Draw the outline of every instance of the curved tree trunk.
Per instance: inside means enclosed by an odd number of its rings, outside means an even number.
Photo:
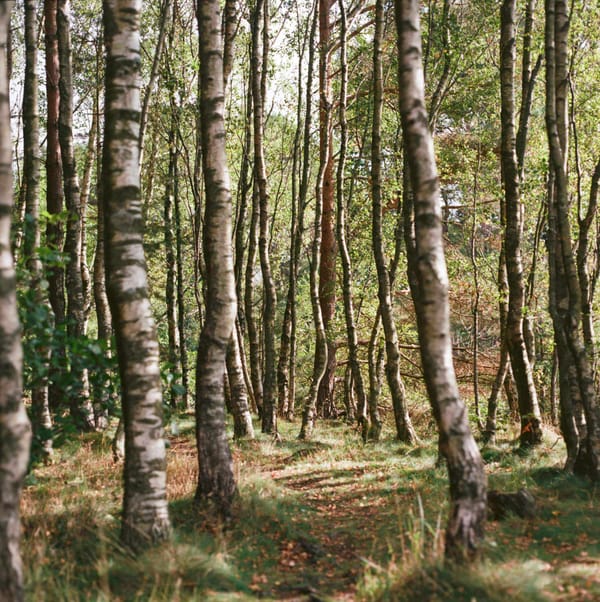
[[[10,244],[10,224],[13,207],[13,191],[8,65],[7,47],[11,12],[14,2],[8,1],[0,3],[0,416],[0,506],[2,510],[0,517],[0,601],[5,602],[20,602],[24,601],[23,574],[19,547],[20,531],[19,505],[23,482],[27,470],[31,437],[31,428],[22,400],[22,353],[16,296],[16,276]]]
[[[397,331],[393,314],[390,280],[387,268],[383,247],[381,160],[381,123],[383,104],[383,90],[382,41],[385,22],[383,0],[378,0],[376,4],[376,13],[374,43],[374,97],[371,164],[372,200],[372,239],[378,278],[378,290],[379,304],[386,344],[386,372],[393,403],[397,438],[402,441],[412,445],[417,439],[408,411],[404,386],[400,373],[400,355]]]
[[[469,427],[466,407],[459,395],[452,359],[452,344],[450,334],[448,280],[443,248],[441,203],[439,184],[432,139],[425,107],[418,0],[396,0],[396,20],[399,56],[399,90],[404,146],[408,161],[413,201],[415,248],[408,248],[409,269],[412,273],[410,281],[417,319],[422,362],[428,394],[440,433],[440,451],[446,459],[449,471],[451,507],[446,532],[446,555],[458,560],[467,560],[476,555],[482,542],[486,517],[486,477],[480,454]]]
[[[237,310],[232,249],[232,199],[225,144],[223,69],[220,28],[221,20],[218,0],[199,0],[197,5],[200,51],[200,102],[202,161],[206,195],[204,219],[203,245],[207,271],[206,314],[198,348],[196,382],[196,423],[199,471],[196,500],[206,502],[224,519],[230,518],[231,505],[236,492],[232,458],[227,437],[225,417],[224,379],[227,347],[231,340]]]
[[[105,242],[108,294],[114,323],[121,380],[125,447],[123,518],[121,536],[123,543],[135,551],[141,550],[151,544],[169,539],[171,532],[166,495],[166,453],[164,439],[158,341],[149,299],[143,243],[139,169],[140,70],[140,34],[141,0],[103,0],[104,32],[107,55],[105,123],[103,157],[103,188],[105,203]]]

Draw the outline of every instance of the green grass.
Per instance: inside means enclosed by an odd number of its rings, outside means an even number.
[[[588,482],[561,472],[564,450],[554,434],[535,452],[521,458],[507,442],[483,450],[491,487],[509,492],[526,486],[537,497],[538,515],[532,522],[514,517],[488,524],[483,560],[468,569],[443,564],[443,531],[446,518],[448,485],[445,467],[437,467],[436,440],[424,440],[417,448],[407,448],[390,438],[363,445],[356,430],[341,422],[319,425],[312,441],[297,441],[298,424],[281,423],[281,443],[266,436],[232,444],[240,493],[235,505],[233,524],[224,532],[193,504],[197,468],[190,416],[180,418],[182,433],[169,448],[169,497],[174,530],[174,540],[135,559],[118,542],[121,495],[121,466],[112,462],[109,436],[87,435],[61,449],[52,465],[37,467],[29,478],[23,501],[24,547],[28,601],[225,600],[398,600],[483,601],[600,600],[600,521],[597,490]]]

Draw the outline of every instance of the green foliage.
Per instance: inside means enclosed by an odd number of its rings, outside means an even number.
[[[48,302],[44,300],[49,282],[43,277],[37,281],[21,260],[17,266],[19,284],[17,292],[20,322],[23,330],[22,342],[24,355],[23,384],[25,392],[31,394],[33,389],[45,383],[58,388],[64,397],[60,407],[54,408],[53,429],[43,428],[34,417],[34,437],[32,447],[32,463],[44,458],[43,442],[51,438],[55,446],[59,446],[76,435],[80,427],[68,411],[69,400],[77,398],[81,393],[82,382],[76,375],[87,370],[91,393],[99,404],[98,408],[114,415],[119,412],[115,404],[119,391],[119,383],[116,359],[109,351],[109,342],[101,341],[87,335],[74,337],[68,334],[67,324],[55,324],[53,312]],[[36,250],[45,274],[51,268],[62,268],[65,264],[65,255],[52,248],[43,246]]]

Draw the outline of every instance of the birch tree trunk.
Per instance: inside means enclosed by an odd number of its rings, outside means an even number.
[[[261,346],[255,306],[255,267],[258,244],[258,232],[260,211],[259,198],[256,188],[255,182],[252,197],[252,209],[248,235],[248,250],[245,275],[244,300],[245,310],[244,314],[249,351],[250,375],[254,399],[259,415],[262,415],[263,407],[263,374],[260,350]]]
[[[200,103],[202,162],[206,194],[203,239],[207,281],[205,322],[200,337],[197,359],[196,386],[196,423],[199,464],[199,477],[195,500],[208,502],[224,520],[229,518],[236,489],[233,471],[233,463],[227,437],[225,418],[224,378],[226,367],[226,351],[232,335],[237,311],[232,246],[232,199],[225,144],[223,61],[221,42],[221,18],[218,0],[198,0],[197,7],[200,49]]]
[[[440,451],[447,461],[449,473],[451,505],[446,533],[446,555],[460,561],[469,560],[477,554],[483,538],[486,515],[486,479],[482,459],[469,427],[466,407],[459,395],[452,359],[452,344],[450,334],[448,279],[443,248],[441,204],[439,182],[425,102],[418,0],[395,0],[399,58],[399,92],[404,144],[408,162],[412,192],[415,235],[415,248],[408,251],[409,270],[413,273],[410,281],[417,319],[423,369],[428,393],[440,435]]]
[[[125,432],[124,493],[121,539],[124,544],[135,551],[139,551],[154,543],[169,539],[171,530],[166,495],[166,454],[164,438],[158,342],[148,294],[147,273],[142,240],[143,233],[139,170],[140,82],[140,34],[141,0],[103,0],[104,32],[107,56],[104,147],[103,152],[103,186],[105,205],[105,238],[107,289],[115,331],[122,390],[123,417]]]
[[[349,250],[346,238],[346,203],[344,191],[345,179],[345,164],[347,147],[348,129],[346,113],[346,103],[348,72],[346,43],[347,39],[347,21],[345,0],[339,0],[341,28],[340,37],[341,84],[339,104],[340,138],[340,144],[337,175],[337,236],[343,274],[343,291],[344,311],[348,344],[348,359],[352,376],[350,380],[356,391],[357,398],[357,417],[363,439],[366,439],[368,430],[367,401],[363,377],[360,368],[358,353],[358,338],[355,320],[352,290],[352,268]]]
[[[336,351],[335,336],[333,331],[336,302],[336,259],[337,251],[335,225],[336,223],[333,142],[333,129],[331,121],[332,107],[331,74],[331,8],[336,0],[318,0],[319,29],[319,162],[323,163],[321,233],[321,241],[319,271],[319,296],[322,317],[327,339],[327,363],[325,372],[320,383],[317,404],[317,408],[326,418],[335,416],[334,391],[335,385]]]
[[[236,327],[234,328],[228,348],[226,357],[228,378],[230,390],[231,404],[231,410],[234,420],[234,438],[239,439],[245,438],[254,439],[254,430],[248,400],[248,394],[244,374],[239,341]]]
[[[326,333],[320,300],[319,276],[320,272],[322,229],[323,195],[323,189],[326,167],[328,163],[329,142],[321,140],[321,152],[325,149],[325,155],[320,157],[319,168],[315,190],[314,228],[311,249],[310,272],[310,295],[313,320],[315,331],[315,344],[313,368],[309,390],[304,403],[301,428],[298,439],[309,439],[314,429],[317,413],[317,405],[320,385],[327,368],[328,349]],[[326,69],[326,64],[321,60],[320,70]],[[327,104],[327,120],[330,119],[330,108]],[[329,128],[325,128],[324,132],[329,132]],[[321,74],[320,81],[324,78]],[[305,160],[309,159],[306,154]]]
[[[102,138],[100,130],[100,122],[98,118],[97,146],[97,185],[97,210],[96,243],[92,277],[92,285],[97,324],[97,339],[105,350],[107,360],[112,359],[114,352],[112,345],[112,320],[106,287],[105,252],[105,212],[104,207],[105,201],[102,180]],[[94,388],[94,399],[96,417],[107,415],[106,411],[110,402],[110,396],[105,386],[101,385]],[[122,458],[124,450],[124,441],[117,442],[116,434],[114,442],[119,451],[118,456]],[[107,370],[100,380],[109,380],[114,376]]]
[[[400,353],[398,345],[398,336],[393,313],[391,287],[383,246],[383,229],[381,163],[381,124],[383,105],[383,85],[382,42],[385,22],[383,0],[377,0],[376,9],[373,62],[374,76],[374,90],[371,163],[372,227],[372,237],[378,280],[378,289],[379,305],[385,338],[386,352],[386,375],[392,397],[397,437],[400,441],[410,444],[416,443],[417,439],[408,411],[404,386],[400,373]]]
[[[516,59],[516,24],[515,20],[516,0],[504,0],[501,10],[501,34],[500,43],[501,65],[501,144],[502,176],[504,187],[506,214],[505,236],[504,241],[509,297],[506,327],[506,335],[513,373],[517,387],[521,425],[520,443],[522,447],[526,447],[539,444],[542,440],[541,418],[534,381],[524,336],[523,316],[525,305],[524,284],[521,245],[523,226],[523,207],[520,194],[520,179],[516,148],[514,88],[514,71]]]
[[[86,319],[85,312],[84,286],[82,275],[82,211],[80,189],[75,156],[73,133],[73,96],[70,15],[70,0],[59,0],[57,24],[60,73],[59,86],[60,93],[59,114],[59,139],[62,161],[65,205],[68,212],[64,248],[68,261],[65,274],[65,281],[67,297],[67,331],[71,338],[80,338],[84,336]],[[89,386],[87,369],[82,366],[77,357],[69,357],[72,377],[77,390],[69,392],[69,401],[72,415],[79,427],[88,430],[93,430],[95,426],[93,410],[89,395]]]
[[[263,337],[264,359],[262,420],[262,431],[266,433],[277,433],[277,428],[275,328],[276,292],[271,270],[270,260],[269,239],[270,208],[264,145],[264,101],[266,82],[266,70],[267,60],[265,40],[268,36],[268,8],[264,0],[257,0],[254,11],[252,53],[252,89],[254,116],[254,175],[259,197],[259,252],[263,286]]]
[[[305,92],[304,121],[302,148],[301,170],[298,194],[298,229],[292,259],[293,269],[297,277],[302,247],[302,239],[305,227],[305,216],[309,186],[312,115],[312,88],[315,60],[315,44],[318,15],[316,11],[311,20],[310,32],[308,38],[308,62]],[[295,411],[296,386],[297,345],[298,333],[297,308],[294,302],[291,313],[289,374],[288,413],[288,419],[293,419]],[[293,296],[297,288],[297,278],[295,278]],[[298,115],[298,128],[300,125],[300,115]]]
[[[176,119],[174,112],[178,109],[171,102],[171,115],[168,135],[169,145],[169,158],[167,178],[164,196],[164,234],[166,269],[166,283],[165,294],[167,309],[168,352],[169,363],[172,374],[172,380],[169,386],[169,402],[172,407],[178,407],[181,403],[182,397],[178,390],[180,385],[178,376],[181,372],[181,350],[180,333],[178,325],[178,311],[176,294],[177,286],[176,241],[175,243],[174,228],[175,184],[176,166],[178,160],[176,144]]]
[[[600,479],[600,408],[596,394],[590,361],[582,339],[582,306],[581,291],[574,254],[569,217],[568,164],[568,44],[569,20],[567,2],[563,0],[546,0],[545,48],[546,64],[546,126],[549,148],[551,172],[554,179],[554,187],[551,193],[555,215],[555,233],[556,294],[565,294],[564,303],[557,303],[555,326],[563,331],[556,337],[559,358],[567,352],[561,350],[558,345],[566,343],[574,367],[579,395],[585,412],[586,432],[579,432],[580,444],[576,470],[588,474],[595,480]],[[561,404],[566,401],[561,387]],[[573,408],[577,420],[577,408]],[[584,426],[582,421],[577,427]]]
[[[59,87],[59,58],[57,24],[58,0],[44,0],[44,26],[47,110],[46,137],[46,198],[47,210],[50,215],[57,216],[63,211],[64,197],[62,182],[62,162],[59,138],[59,106],[60,102]],[[48,294],[54,317],[54,327],[58,329],[64,327],[66,314],[64,271],[62,265],[52,265],[48,271]],[[55,345],[52,352],[53,356],[49,387],[49,406],[54,409],[61,405],[64,399],[64,392],[57,381],[61,371],[65,369],[65,353],[64,346]],[[47,245],[56,251],[62,251],[64,242],[64,226],[61,220],[56,218],[48,221],[46,232]]]
[[[369,439],[375,441],[379,440],[382,428],[382,423],[378,405],[383,383],[383,375],[385,354],[383,346],[380,342],[380,331],[381,319],[379,309],[376,318],[372,328],[368,349],[369,381],[368,410],[370,425],[365,433],[363,428],[362,437],[365,442]]]
[[[301,144],[303,128],[302,101],[304,90],[302,82],[303,78],[304,60],[307,43],[312,47],[314,43],[314,29],[307,35],[310,21],[307,22],[304,38],[298,53],[297,97],[296,106],[296,125],[294,137],[292,160],[290,244],[289,248],[290,256],[288,278],[288,286],[285,309],[282,323],[277,371],[278,405],[279,414],[290,419],[294,416],[294,393],[295,384],[290,376],[292,359],[295,354],[297,283],[299,264],[304,228],[304,219],[305,199],[301,199],[300,191],[302,162],[301,157]],[[310,88],[313,74],[313,61],[314,51],[309,50],[309,62],[307,72],[307,87]]]
[[[30,274],[30,285],[34,298],[34,302],[40,305],[47,304],[41,285],[43,267],[39,255],[39,250],[41,239],[40,222],[40,162],[38,88],[37,61],[38,25],[37,0],[25,0],[25,36],[26,58],[23,100],[23,145],[24,149],[23,168],[23,178],[25,210],[26,217],[23,229],[23,255]],[[31,415],[34,432],[41,441],[43,452],[47,455],[52,454],[52,439],[51,435],[52,423],[48,394],[48,376],[50,353],[49,347],[42,347],[38,349],[43,365],[43,371],[39,381],[32,384],[32,395]]]
[[[24,598],[22,566],[19,547],[20,533],[19,501],[28,464],[31,435],[30,425],[22,400],[22,353],[16,297],[16,276],[10,244],[10,224],[13,207],[12,155],[11,148],[8,60],[7,49],[11,12],[14,2],[0,2],[0,416],[0,508],[0,602],[21,602]]]

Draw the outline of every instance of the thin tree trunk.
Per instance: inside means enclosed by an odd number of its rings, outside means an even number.
[[[331,19],[330,12],[335,0],[318,0],[319,24],[319,161],[323,163],[321,243],[319,270],[319,295],[322,317],[327,339],[327,363],[325,372],[320,383],[316,409],[326,417],[333,417],[335,413],[334,389],[335,385],[336,353],[335,335],[333,331],[336,301],[336,257],[337,253],[336,236],[335,197],[333,139],[331,116],[332,107],[331,88],[331,61],[330,57]]]
[[[374,91],[371,166],[372,220],[372,242],[377,270],[379,306],[386,344],[386,371],[388,383],[392,397],[397,437],[400,441],[410,444],[416,443],[417,439],[408,411],[404,386],[400,373],[400,354],[398,344],[398,336],[393,313],[390,281],[383,246],[382,182],[381,173],[381,124],[383,104],[383,88],[382,43],[385,21],[383,0],[377,0],[376,7],[373,65],[374,73]]]
[[[254,396],[253,381],[248,369],[245,359],[244,340],[243,334],[246,330],[246,325],[244,287],[244,261],[246,246],[248,242],[248,233],[246,225],[248,214],[248,194],[252,186],[252,180],[250,166],[250,155],[252,148],[252,133],[253,129],[252,114],[252,92],[248,90],[246,96],[246,102],[244,120],[244,138],[240,170],[237,191],[237,213],[235,222],[234,243],[235,252],[234,263],[236,294],[238,301],[237,325],[236,329],[240,351],[239,356],[242,363],[243,374],[246,385],[246,395],[249,396],[251,408],[258,410]]]
[[[0,3],[0,416],[0,506],[0,601],[5,602],[20,602],[24,601],[23,572],[20,554],[20,534],[21,530],[19,510],[20,497],[28,465],[31,436],[31,428],[22,400],[22,353],[16,295],[16,274],[10,244],[10,225],[13,206],[13,189],[8,64],[8,54],[7,47],[10,23],[10,15],[14,2],[9,1]]]
[[[105,200],[105,239],[107,287],[115,328],[122,392],[123,419],[125,432],[124,494],[121,539],[125,545],[135,551],[140,551],[150,545],[170,538],[171,531],[166,494],[166,453],[164,437],[158,342],[148,294],[146,263],[144,258],[139,168],[140,79],[140,36],[141,0],[103,0],[104,30],[107,57],[104,147],[103,152],[103,189]]]
[[[167,308],[168,356],[169,366],[173,377],[169,385],[169,402],[172,407],[178,407],[181,403],[179,376],[181,372],[180,352],[181,348],[179,334],[176,291],[177,293],[177,279],[176,246],[174,232],[174,208],[175,200],[174,195],[176,164],[178,159],[176,145],[176,119],[173,113],[177,110],[172,102],[171,107],[171,122],[168,135],[169,139],[169,159],[167,179],[165,187],[164,200],[164,234],[166,269],[166,281],[165,296]]]
[[[269,243],[269,213],[270,207],[263,139],[264,119],[264,89],[266,85],[266,64],[265,39],[269,36],[267,28],[268,18],[268,8],[264,0],[257,0],[254,10],[252,56],[252,88],[254,115],[254,176],[259,198],[259,238],[258,243],[263,286],[263,334],[264,356],[262,419],[262,431],[266,433],[277,433],[276,367],[275,330],[276,292],[271,270]]]
[[[102,138],[100,130],[100,119],[97,119],[97,149],[96,153],[97,167],[96,197],[97,205],[96,241],[93,271],[93,293],[98,333],[97,338],[100,345],[105,351],[107,363],[113,358],[112,339],[112,320],[106,287],[105,252],[105,203],[102,179]],[[98,419],[107,415],[111,399],[111,395],[107,386],[108,382],[114,380],[114,376],[106,369],[101,378],[97,379],[94,388],[94,398],[95,414]],[[124,450],[124,440],[120,446]],[[97,105],[100,110],[98,97]],[[98,81],[98,90],[101,85]]]
[[[301,159],[300,153],[303,127],[302,106],[302,100],[304,89],[302,84],[303,76],[303,68],[307,39],[309,44],[314,44],[314,32],[307,36],[305,31],[304,40],[301,46],[298,57],[297,100],[296,107],[296,126],[293,147],[292,163],[290,245],[290,256],[286,302],[281,329],[280,346],[277,372],[278,400],[279,414],[290,418],[294,412],[294,398],[289,391],[294,388],[294,383],[290,381],[290,366],[292,355],[296,351],[292,347],[292,330],[295,334],[297,283],[299,263],[304,227],[304,201],[300,203],[299,192],[299,179]],[[309,63],[307,88],[311,87],[313,66]]]
[[[581,399],[573,359],[570,353],[564,331],[563,318],[560,307],[568,307],[568,298],[565,287],[558,284],[564,279],[564,269],[557,238],[556,208],[553,197],[555,191],[554,180],[551,171],[548,183],[548,229],[546,241],[548,250],[549,278],[549,309],[553,322],[555,347],[553,364],[558,368],[558,382],[560,405],[560,426],[565,442],[567,454],[565,469],[569,474],[573,472],[576,464],[580,446],[580,439],[582,435],[577,427],[575,416],[575,406],[581,406]]]
[[[263,407],[263,387],[260,337],[259,332],[255,307],[255,266],[258,247],[258,234],[260,207],[255,185],[252,197],[252,210],[248,236],[248,250],[245,276],[244,299],[245,310],[244,314],[248,343],[250,374],[254,399],[259,415],[262,415]]]
[[[60,73],[59,86],[60,92],[59,115],[59,139],[62,161],[65,205],[68,212],[65,236],[64,250],[68,260],[65,273],[65,281],[67,296],[67,333],[74,339],[81,339],[85,334],[86,316],[81,262],[82,256],[82,211],[80,189],[75,156],[73,133],[73,95],[70,20],[70,0],[59,0],[57,24]],[[78,426],[86,430],[94,430],[95,424],[92,404],[90,399],[88,373],[75,353],[69,357],[71,375],[77,389],[69,394],[70,411]]]
[[[382,428],[382,423],[379,412],[378,403],[381,392],[383,381],[383,375],[385,356],[383,345],[379,344],[381,319],[379,308],[372,329],[368,347],[369,379],[368,409],[370,425],[368,429],[362,428],[362,437],[365,442],[369,439],[375,441],[379,440]]]
[[[550,381],[550,390],[549,394],[550,398],[550,415],[552,426],[558,426],[558,403],[557,405],[558,397],[557,391],[558,377],[558,360],[556,346],[554,346],[552,356],[552,365]]]
[[[235,266],[236,293],[238,300],[238,318],[242,333],[246,331],[245,311],[244,298],[244,259],[246,247],[251,245],[250,234],[247,230],[248,204],[248,194],[252,188],[252,180],[250,166],[250,154],[252,150],[252,133],[253,129],[252,114],[252,94],[250,89],[247,93],[244,121],[244,138],[237,192],[237,212],[235,226]]]
[[[238,0],[225,0],[223,15],[222,33],[223,41],[223,70],[224,90],[226,95],[233,64],[235,49],[235,40],[238,29]]]
[[[236,306],[235,283],[232,249],[232,198],[225,143],[223,69],[220,28],[221,22],[219,0],[205,0],[197,3],[200,50],[200,103],[202,158],[206,197],[205,204],[203,243],[207,269],[206,314],[198,348],[196,382],[196,423],[199,469],[199,477],[195,500],[207,502],[215,509],[222,519],[229,520],[232,502],[236,492],[232,458],[227,438],[223,381],[226,367],[226,351],[232,335],[237,310]]]
[[[59,138],[59,106],[60,102],[59,85],[59,57],[57,27],[58,0],[44,0],[44,18],[47,114],[46,133],[46,201],[48,213],[52,216],[58,216],[63,210],[62,162]],[[64,268],[60,265],[51,265],[48,270],[48,296],[54,315],[54,325],[57,330],[65,325],[66,307],[64,285]],[[62,372],[66,371],[64,345],[53,345],[53,359],[51,363],[49,390],[49,406],[55,410],[63,403],[65,395],[59,383]],[[47,245],[56,251],[62,251],[64,242],[64,226],[61,220],[56,217],[48,221],[46,232]]]
[[[231,409],[234,420],[234,439],[240,439],[245,438],[250,439],[254,439],[254,430],[248,402],[248,395],[244,375],[239,340],[235,327],[228,348],[226,357],[228,378],[231,397]]]
[[[87,242],[87,215],[91,189],[93,168],[96,163],[96,153],[98,146],[97,142],[99,113],[99,98],[97,93],[94,99],[94,104],[92,110],[92,121],[89,132],[82,178],[80,195],[81,215],[80,231],[81,235],[80,254],[80,264],[82,284],[84,315],[84,321],[83,330],[87,333],[88,322],[92,307],[91,296],[92,298],[92,286],[90,269],[87,260],[88,247]]]
[[[345,176],[345,164],[347,148],[348,128],[346,113],[346,102],[348,71],[346,46],[347,26],[345,0],[339,0],[341,27],[340,35],[341,41],[340,53],[341,71],[341,87],[339,99],[340,143],[337,176],[337,235],[343,274],[343,289],[344,311],[348,344],[348,358],[351,376],[350,381],[356,391],[358,414],[357,418],[362,433],[367,433],[368,426],[366,394],[358,357],[358,339],[354,313],[352,290],[352,269],[350,255],[346,239],[346,202],[344,194]],[[352,386],[346,395],[351,396]],[[348,403],[349,410],[352,405]]]
[[[409,278],[416,312],[422,362],[428,394],[440,433],[440,451],[446,459],[449,471],[451,508],[446,532],[446,555],[459,561],[468,560],[477,554],[483,537],[486,515],[486,478],[482,460],[470,430],[466,408],[459,395],[452,359],[452,345],[450,329],[447,273],[443,249],[442,219],[439,181],[425,106],[419,18],[419,4],[417,0],[396,0],[396,20],[399,56],[399,90],[404,146],[408,161],[413,199],[415,249],[408,247],[409,270],[414,274]]]
[[[39,220],[40,214],[40,161],[37,58],[37,49],[38,37],[37,24],[38,20],[36,0],[25,0],[25,48],[26,52],[25,79],[23,97],[23,188],[22,193],[24,198],[26,218],[23,227],[23,255],[30,274],[30,290],[35,304],[41,306],[47,303],[41,285],[43,267],[39,255],[41,236]],[[38,381],[33,383],[31,392],[32,400],[31,415],[35,436],[41,442],[43,453],[48,456],[52,454],[52,421],[49,407],[48,392],[48,377],[50,350],[46,344],[37,349],[43,367]]]
[[[149,77],[143,93],[141,105],[139,143],[140,149],[140,169],[144,159],[144,142],[147,126],[151,98],[155,91],[155,86],[159,73],[160,64],[165,44],[167,33],[169,20],[169,15],[171,11],[173,0],[162,0],[159,16],[159,29],[158,36]],[[150,193],[146,198],[151,198]]]
[[[472,315],[472,350],[473,356],[472,360],[474,405],[477,422],[479,430],[483,430],[483,426],[480,409],[479,394],[479,312],[480,296],[479,273],[477,259],[477,248],[476,244],[477,232],[476,228],[477,220],[477,202],[478,192],[479,172],[481,165],[481,149],[478,145],[477,156],[477,162],[473,186],[472,225],[471,224],[470,256],[473,273],[474,296],[471,307]]]
[[[582,324],[584,341],[592,366],[595,367],[595,343],[593,313],[593,288],[592,276],[588,262],[590,251],[590,232],[597,213],[598,193],[600,178],[600,161],[598,161],[592,176],[589,198],[585,215],[582,214],[581,201],[578,201],[578,212],[579,234],[576,257],[577,269],[581,289],[582,305]],[[573,132],[577,131],[573,122]],[[577,149],[577,142],[575,138],[575,146]],[[596,270],[592,269],[592,273]]]
[[[498,367],[488,401],[487,415],[485,428],[483,434],[484,441],[492,443],[495,441],[496,431],[496,420],[498,403],[498,399],[505,383],[509,377],[510,363],[510,357],[508,351],[506,332],[506,318],[508,310],[508,286],[506,272],[506,265],[503,247],[500,252],[497,275],[499,320],[500,326],[500,354]],[[501,221],[503,225],[505,221],[504,214],[505,203],[501,200]]]
[[[309,390],[304,403],[301,428],[298,439],[309,439],[314,429],[317,413],[317,405],[320,386],[328,365],[328,346],[321,306],[319,281],[321,254],[323,201],[323,188],[326,168],[328,163],[328,154],[330,146],[327,140],[320,139],[320,159],[315,191],[314,229],[311,248],[310,271],[310,296],[315,335],[314,361]],[[326,63],[320,60],[320,71],[326,68]],[[330,131],[328,127],[324,129],[325,134]],[[320,73],[320,82],[324,76]],[[330,108],[327,104],[328,113],[330,113]],[[329,114],[327,120],[331,119]]]
[[[520,192],[519,167],[516,151],[514,88],[514,70],[516,59],[516,25],[515,20],[516,0],[504,0],[501,10],[501,38],[500,43],[501,65],[501,117],[502,175],[504,187],[506,214],[506,226],[504,242],[509,296],[506,330],[508,348],[518,394],[521,423],[520,445],[526,447],[540,444],[542,440],[541,418],[533,376],[525,343],[523,323],[524,303],[524,285],[521,247],[523,227],[523,210]]]
[[[187,408],[189,404],[189,366],[186,341],[185,324],[186,309],[185,304],[183,262],[184,258],[181,219],[181,200],[179,192],[179,174],[178,161],[175,161],[174,168],[174,194],[176,257],[177,291],[177,309],[178,323],[177,323],[179,342],[179,358],[181,370],[181,383],[183,390],[181,397],[182,407]]]
[[[308,195],[310,170],[312,115],[312,88],[315,59],[315,43],[318,18],[318,11],[314,10],[310,30],[308,45],[308,62],[305,95],[305,106],[304,127],[302,149],[301,175],[299,185],[298,212],[298,229],[296,243],[294,251],[294,267],[298,270],[302,246],[302,239],[305,227],[304,218]],[[294,419],[296,393],[297,338],[297,308],[295,302],[292,307],[291,318],[290,345],[288,420]],[[297,286],[297,277],[294,285]]]

